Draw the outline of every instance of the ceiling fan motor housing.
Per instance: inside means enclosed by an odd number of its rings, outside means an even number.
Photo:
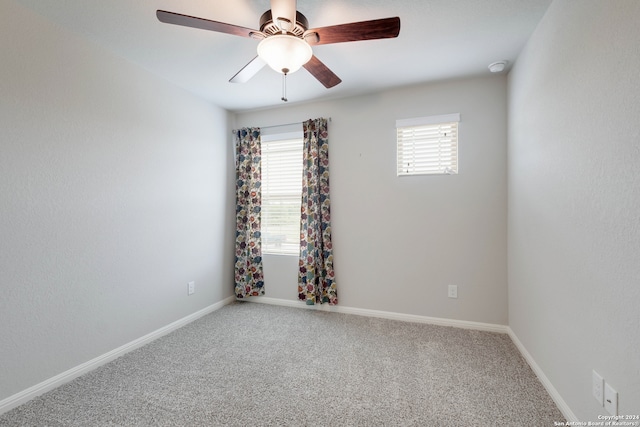
[[[268,35],[269,36],[278,34],[282,34],[282,30],[273,19],[271,10],[267,10],[260,18],[260,31]],[[304,32],[308,29],[309,26],[307,18],[300,12],[296,11],[296,22],[291,29],[288,30],[287,33],[298,37],[302,37]]]

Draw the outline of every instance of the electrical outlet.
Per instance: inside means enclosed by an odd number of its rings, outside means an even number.
[[[458,292],[457,285],[449,285],[448,288],[448,297],[451,298],[457,298],[458,296]]]
[[[191,295],[195,293],[195,283],[196,282],[192,281],[188,283],[188,295]]]
[[[592,394],[596,400],[602,407],[604,404],[604,394],[603,390],[604,386],[604,381],[603,377],[598,374],[594,369],[592,372]]]
[[[605,383],[604,392],[604,406],[607,411],[612,415],[617,416],[618,414],[618,393],[610,385]]]

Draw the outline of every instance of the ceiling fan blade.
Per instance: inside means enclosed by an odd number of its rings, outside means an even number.
[[[271,0],[270,4],[271,6],[271,13],[274,24],[278,25],[281,30],[290,31],[296,23],[296,15],[297,7],[296,0]],[[287,28],[285,23],[278,21],[278,18],[283,18],[289,21],[291,25]]]
[[[257,56],[252,60],[230,79],[229,82],[234,83],[244,83],[251,79],[254,75],[258,73],[266,64],[259,56]]]
[[[335,74],[323,63],[314,55],[303,67],[308,71],[319,81],[327,88],[331,88],[342,82],[341,79]]]
[[[162,10],[157,10],[156,15],[161,22],[166,23],[195,28],[219,32],[245,37],[250,37],[254,34],[259,33],[259,31],[246,28],[239,26],[205,19],[176,13]]]
[[[307,30],[305,33],[305,39],[311,45],[317,45],[356,41],[390,38],[398,37],[400,29],[400,17],[387,18],[330,26]],[[313,36],[314,32],[318,36]]]

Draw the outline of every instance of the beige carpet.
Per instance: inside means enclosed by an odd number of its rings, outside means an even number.
[[[507,335],[453,328],[251,303],[234,303],[0,416],[0,426],[370,426],[550,426],[564,418]]]

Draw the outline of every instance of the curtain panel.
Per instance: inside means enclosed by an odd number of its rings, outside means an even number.
[[[332,305],[337,304],[337,291],[334,279],[333,254],[331,238],[329,181],[328,128],[326,118],[304,121],[302,198],[301,215],[299,271],[298,276],[298,297],[309,305],[328,303]]]
[[[236,235],[235,258],[235,293],[237,300],[252,296],[264,295],[264,282],[261,243],[261,160],[260,128],[244,128],[234,131],[236,154]]]

